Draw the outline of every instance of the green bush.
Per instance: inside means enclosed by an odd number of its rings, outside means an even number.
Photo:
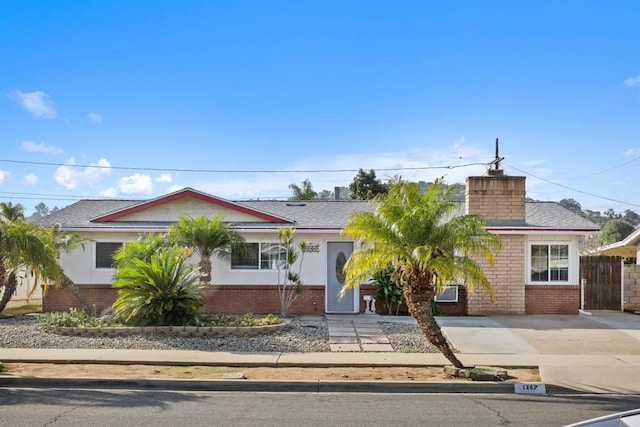
[[[38,322],[40,326],[45,328],[50,327],[96,327],[113,326],[116,324],[112,321],[101,320],[95,313],[90,314],[75,308],[70,308],[69,312],[53,312],[45,313],[38,318]]]
[[[279,317],[272,314],[263,317],[259,316],[255,316],[251,313],[248,313],[241,316],[237,315],[217,314],[208,316],[207,318],[203,320],[203,323],[209,326],[235,326],[239,327],[260,326],[273,325],[282,323],[282,321]]]
[[[198,283],[199,279],[199,271],[190,267],[186,262],[187,253],[184,248],[176,247],[162,249],[150,256],[149,261],[134,258],[127,263],[119,267],[114,278],[114,286],[118,291],[118,297],[113,305],[116,316],[124,320],[126,324],[138,326],[181,325],[199,325],[199,311],[203,304],[204,294]]]

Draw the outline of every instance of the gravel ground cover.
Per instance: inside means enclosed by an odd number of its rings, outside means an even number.
[[[63,336],[42,331],[33,316],[0,317],[0,347],[9,348],[49,348],[122,349],[152,349],[165,350],[170,349],[212,351],[255,352],[330,352],[327,322],[323,319],[313,320],[292,319],[290,328],[285,331],[250,337],[177,337],[158,334],[141,334],[124,337],[106,338],[95,338]],[[383,322],[379,325],[387,335],[395,351],[400,352],[438,352],[425,339],[416,326]]]

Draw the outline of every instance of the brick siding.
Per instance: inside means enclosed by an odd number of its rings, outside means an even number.
[[[580,290],[579,285],[529,285],[525,287],[525,314],[569,314],[573,315],[578,314],[580,305]]]
[[[477,260],[494,289],[496,294],[495,302],[491,303],[490,294],[485,290],[477,288],[467,296],[467,315],[520,314],[525,314],[525,288],[524,284],[525,268],[525,244],[523,235],[501,235],[502,249],[494,255],[495,262],[492,267],[484,260]]]
[[[277,285],[212,285],[205,290],[205,303],[202,312],[209,313],[217,313],[240,314],[251,312],[255,314],[280,314],[281,308]],[[319,284],[314,286],[305,286],[305,291],[300,294],[289,310],[289,314],[324,314],[324,286]],[[79,285],[83,293],[90,305],[95,305],[96,311],[100,312],[111,306],[117,297],[117,291],[109,285]],[[47,312],[56,311],[67,311],[71,307],[80,308],[80,303],[68,290],[60,288],[52,288],[47,291],[43,301],[43,311]]]
[[[467,177],[466,182],[465,198],[466,200],[465,208],[467,214],[482,214],[486,219],[497,220],[524,220],[525,216],[525,177],[501,176],[483,176],[479,177]]]

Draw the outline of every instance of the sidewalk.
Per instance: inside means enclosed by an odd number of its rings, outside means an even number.
[[[506,367],[539,367],[543,382],[557,390],[596,393],[640,394],[640,339],[635,336],[640,326],[640,316],[630,319],[615,316],[605,319],[609,325],[597,320],[573,316],[498,316],[494,317],[439,317],[438,321],[455,348],[459,351],[458,356],[465,365],[486,365]],[[270,353],[243,353],[173,350],[19,349],[1,348],[0,361],[7,363],[28,362],[129,364],[237,366],[306,367],[359,366],[443,366],[450,363],[440,354],[380,352]],[[374,382],[360,385],[374,387],[380,391],[380,384]],[[510,389],[501,388],[502,392],[513,392],[513,386],[509,384]],[[623,330],[612,329],[613,324],[624,326]],[[458,392],[468,390],[457,383]],[[397,321],[410,322],[414,320],[406,317]],[[481,390],[480,384],[476,383],[472,389]],[[0,381],[0,385],[7,385],[5,378]],[[487,387],[482,390],[495,390]],[[393,320],[385,317],[385,321]]]

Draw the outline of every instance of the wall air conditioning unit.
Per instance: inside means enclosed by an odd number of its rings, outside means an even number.
[[[441,292],[435,295],[434,300],[436,302],[458,302],[458,288],[457,284],[452,286],[448,286],[444,288]]]

